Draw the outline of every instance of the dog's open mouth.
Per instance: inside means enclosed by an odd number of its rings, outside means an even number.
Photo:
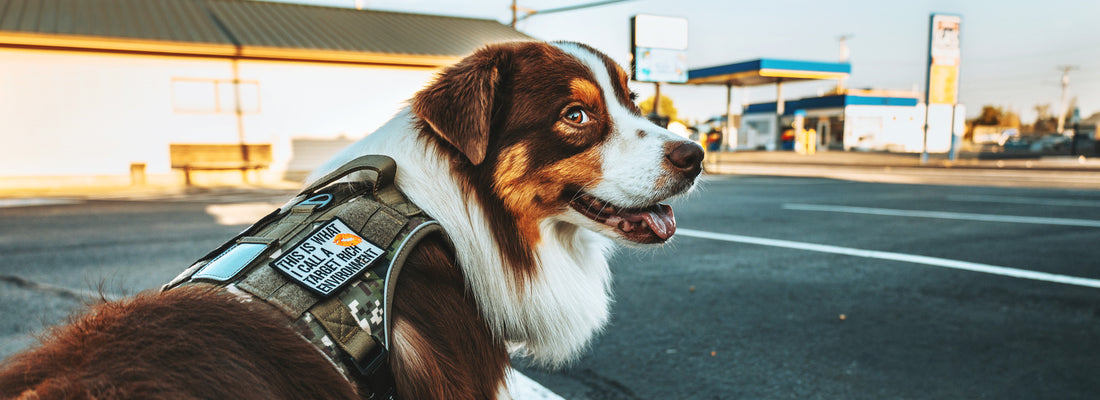
[[[657,243],[664,242],[674,234],[676,229],[676,223],[672,208],[664,204],[655,204],[647,207],[635,208],[624,208],[615,206],[588,193],[580,192],[575,195],[569,203],[572,208],[591,220],[613,228],[625,238],[631,241],[639,243]]]

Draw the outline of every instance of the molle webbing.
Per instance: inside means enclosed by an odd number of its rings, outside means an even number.
[[[393,184],[397,166],[389,157],[373,155],[358,158],[311,184],[286,205],[270,214],[197,262],[165,286],[163,290],[189,284],[212,284],[246,292],[273,305],[291,318],[293,326],[325,354],[348,376],[356,375],[348,368],[356,368],[371,381],[374,367],[390,346],[390,309],[397,276],[408,254],[420,240],[434,233],[444,234],[439,225],[403,196]],[[349,176],[349,182],[333,183]],[[350,367],[338,361],[350,361]]]

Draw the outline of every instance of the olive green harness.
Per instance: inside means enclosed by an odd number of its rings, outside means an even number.
[[[314,345],[352,382],[365,383],[375,399],[393,399],[393,379],[386,359],[392,339],[390,314],[395,284],[402,265],[412,249],[424,238],[433,233],[445,234],[439,224],[406,199],[393,184],[397,166],[391,158],[377,154],[358,158],[311,184],[285,206],[271,213],[198,261],[166,285],[162,290],[193,284],[211,284],[270,303],[289,317],[293,328]],[[373,171],[373,177],[348,182],[332,183],[360,171]]]

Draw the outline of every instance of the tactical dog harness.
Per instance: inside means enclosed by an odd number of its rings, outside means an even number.
[[[407,200],[393,185],[397,164],[387,156],[371,155],[358,158],[310,185],[284,206],[268,215],[195,263],[161,290],[192,284],[210,284],[269,303],[290,317],[292,327],[316,347],[353,383],[364,383],[372,394],[370,399],[394,399],[394,383],[386,358],[392,340],[390,312],[395,284],[403,263],[416,244],[432,233],[444,234],[440,225]],[[333,183],[354,173],[373,170],[375,177],[351,182]]]

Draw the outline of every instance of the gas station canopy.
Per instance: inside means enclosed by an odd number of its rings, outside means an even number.
[[[752,86],[773,84],[804,80],[839,79],[847,78],[851,70],[851,65],[847,63],[816,62],[774,59],[759,59],[712,67],[689,70],[687,84],[719,84],[735,86]]]

